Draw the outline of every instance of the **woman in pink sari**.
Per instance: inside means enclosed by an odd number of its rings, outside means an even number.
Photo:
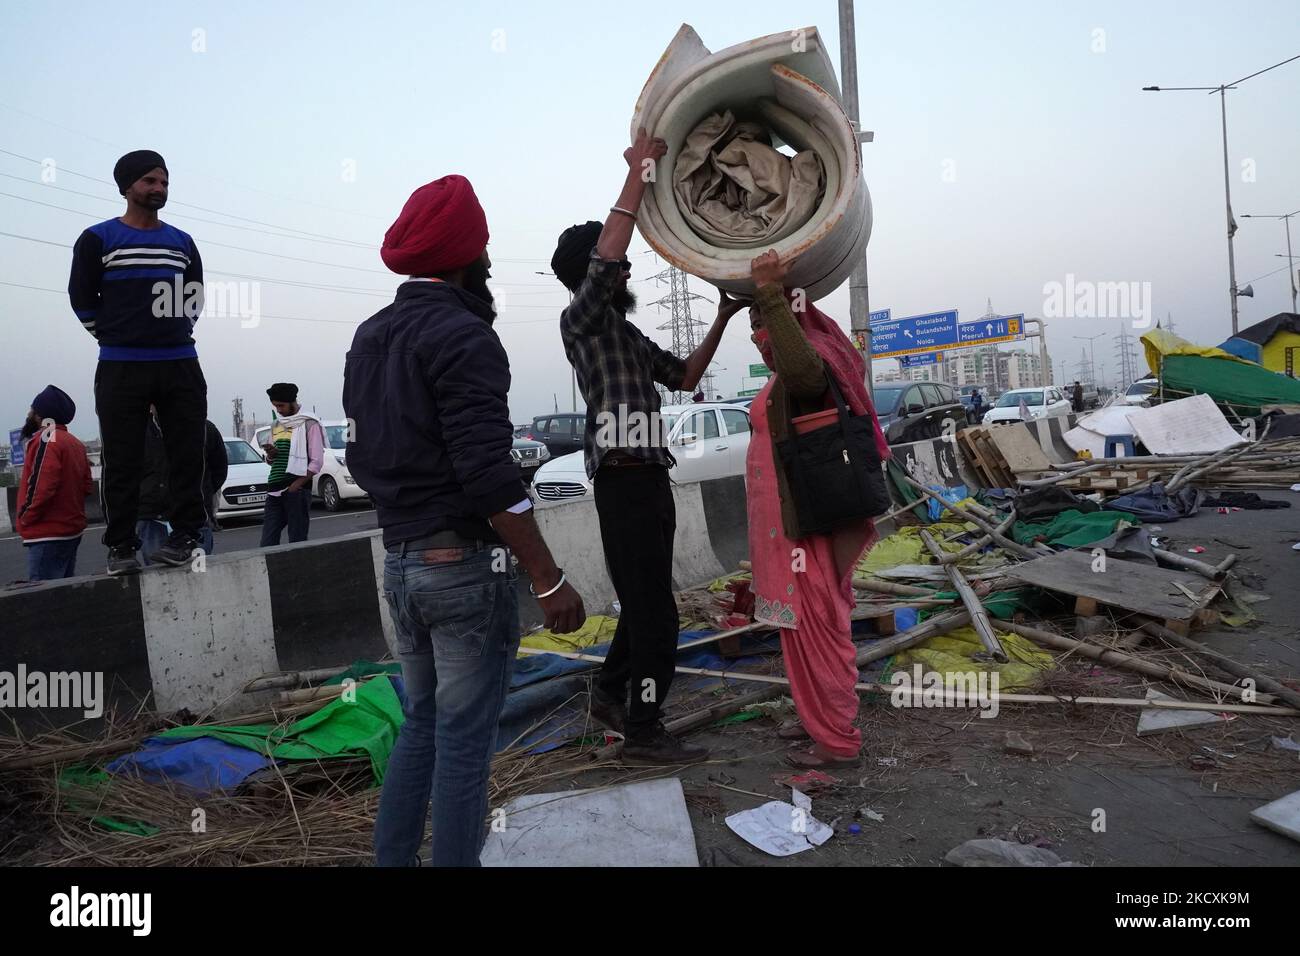
[[[751,405],[752,433],[746,471],[750,547],[756,619],[780,627],[783,657],[800,723],[780,731],[786,739],[812,738],[812,748],[792,752],[786,760],[797,767],[819,768],[856,765],[862,738],[855,724],[859,702],[850,615],[855,603],[851,583],[853,568],[877,538],[872,520],[862,520],[828,533],[802,533],[786,479],[774,448],[794,431],[793,418],[834,407],[826,376],[832,374],[853,414],[872,416],[877,450],[884,459],[890,451],[865,388],[865,361],[839,326],[797,293],[793,296],[782,287],[788,266],[773,249],[750,263],[756,290],[751,316],[752,338],[773,375]]]

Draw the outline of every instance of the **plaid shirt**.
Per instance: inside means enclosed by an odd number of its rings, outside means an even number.
[[[686,372],[685,362],[654,343],[625,317],[613,304],[620,273],[619,260],[602,260],[593,254],[586,278],[561,316],[560,329],[566,356],[576,371],[577,383],[588,406],[584,440],[584,457],[587,476],[593,478],[605,454],[616,449],[667,467],[675,462],[668,450],[662,427],[644,443],[619,444],[617,440],[606,443],[598,441],[598,416],[607,413],[605,434],[617,438],[632,438],[640,432],[648,432],[648,423],[659,421],[660,397],[654,386],[655,381],[672,390],[679,390]],[[611,435],[612,422],[621,425],[618,435]],[[637,425],[643,415],[646,424]]]

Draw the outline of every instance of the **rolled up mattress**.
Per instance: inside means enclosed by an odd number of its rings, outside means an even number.
[[[794,262],[786,284],[803,289],[811,300],[821,299],[845,282],[865,253],[872,222],[870,197],[862,175],[859,139],[842,106],[833,68],[815,26],[767,36],[711,53],[689,25],[683,24],[652,72],[639,97],[631,123],[632,137],[641,126],[668,144],[638,215],[638,228],[649,245],[670,264],[735,294],[753,294],[748,267],[752,259],[770,247]],[[808,218],[791,230],[788,223],[775,240],[709,237],[689,224],[698,217],[683,208],[673,174],[688,137],[712,116],[731,113],[757,118],[779,141],[800,152],[812,151],[821,162],[825,187]]]

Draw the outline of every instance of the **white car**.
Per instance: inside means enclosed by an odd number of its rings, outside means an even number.
[[[677,483],[687,483],[731,476],[744,476],[751,429],[748,409],[733,403],[715,403],[664,406],[660,413],[669,448],[677,462],[670,471],[670,477]],[[586,474],[583,452],[556,457],[538,469],[532,485],[534,500],[539,508],[584,498],[592,492],[592,485]]]
[[[346,421],[329,422],[322,421],[325,443],[322,470],[313,480],[312,489],[313,497],[320,498],[328,511],[337,512],[347,500],[368,496],[366,492],[360,487],[347,469],[346,460],[346,438],[349,425]],[[265,426],[255,431],[255,442],[262,448],[269,439],[272,426]]]
[[[1009,423],[1023,420],[1020,408],[1022,401],[1027,408],[1030,419],[1038,419],[1067,416],[1071,410],[1071,402],[1057,385],[1009,390],[1001,394],[982,420],[983,424]]]
[[[1155,392],[1159,385],[1159,378],[1149,377],[1138,380],[1134,383],[1120,396],[1115,399],[1115,404],[1136,405],[1143,405]]]
[[[270,468],[257,448],[242,438],[224,437],[228,468],[227,478],[217,495],[217,517],[249,516],[261,514],[264,510],[267,493]]]

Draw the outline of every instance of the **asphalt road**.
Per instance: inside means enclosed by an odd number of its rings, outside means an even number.
[[[331,515],[317,503],[312,510],[309,529],[309,540],[318,540],[377,528],[373,507],[354,505]],[[222,519],[223,528],[215,533],[214,546],[217,554],[259,548],[261,529],[261,517]],[[11,532],[0,535],[0,587],[26,578],[26,557],[20,538]],[[87,527],[77,554],[77,571],[79,575],[103,573],[107,552],[100,542],[103,531],[103,524]],[[282,544],[288,541],[287,532],[282,535]]]

